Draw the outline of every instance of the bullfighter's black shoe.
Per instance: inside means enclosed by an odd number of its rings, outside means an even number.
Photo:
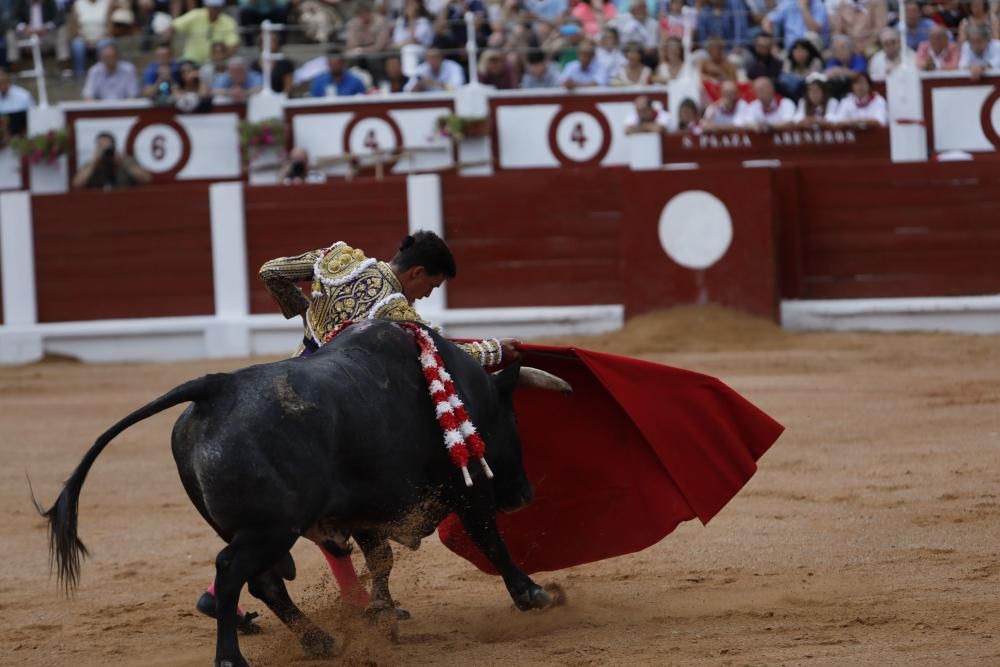
[[[217,602],[215,596],[206,591],[201,595],[196,604],[197,611],[213,619],[217,617]],[[255,621],[259,614],[255,612],[244,612],[239,616],[238,625],[238,630],[244,634],[256,634],[261,632],[261,628]]]

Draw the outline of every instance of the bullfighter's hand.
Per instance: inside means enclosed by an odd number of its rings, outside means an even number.
[[[516,361],[521,358],[522,354],[519,348],[521,341],[513,338],[503,338],[499,340],[502,350],[502,357],[504,361]]]

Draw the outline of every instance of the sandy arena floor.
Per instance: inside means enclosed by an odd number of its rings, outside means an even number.
[[[242,639],[243,651],[253,664],[633,664],[1000,665],[1000,338],[936,335],[786,334],[766,323],[712,309],[678,311],[642,318],[614,335],[580,341],[580,345],[638,356],[719,376],[786,425],[787,432],[763,459],[756,477],[707,528],[690,522],[644,553],[536,577],[565,587],[570,605],[544,614],[516,613],[499,580],[480,574],[430,537],[418,552],[398,551],[393,592],[415,615],[401,627],[401,643],[390,646],[361,624],[338,620],[326,566],[316,548],[302,541],[293,549],[300,577],[289,585],[293,596],[346,646],[345,658],[329,663],[305,663],[292,637],[260,603],[245,595],[244,606],[261,612],[265,634]],[[0,373],[0,663],[23,665],[211,665],[215,625],[192,610],[196,597],[212,577],[214,557],[222,544],[198,516],[181,489],[169,451],[169,431],[180,407],[143,423],[120,436],[101,456],[83,490],[80,534],[92,551],[76,598],[62,599],[48,573],[46,531],[29,502],[25,471],[47,507],[94,438],[124,414],[193,375],[245,366],[243,360],[162,365],[85,365],[57,360]]]

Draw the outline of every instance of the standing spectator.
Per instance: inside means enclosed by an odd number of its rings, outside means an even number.
[[[681,40],[676,37],[669,37],[661,43],[659,63],[652,78],[653,83],[666,84],[679,78],[687,72],[687,68],[684,57],[684,49]]]
[[[684,0],[661,0],[660,23],[659,25],[661,37],[666,38],[673,37],[679,39],[683,39],[685,32],[686,25],[688,22],[684,14],[685,5]]]
[[[54,50],[60,67],[66,70],[70,59],[68,34],[64,24],[64,14],[55,0],[11,0],[11,20],[15,29],[7,34],[8,61],[12,64],[20,63],[21,54],[18,40],[25,40],[36,34],[39,38],[41,49],[45,51]]]
[[[559,80],[569,91],[579,87],[608,86],[608,73],[597,61],[595,57],[595,48],[592,41],[586,39],[581,41],[577,50],[577,60],[569,62],[563,67]]]
[[[886,100],[872,89],[872,82],[867,73],[860,73],[855,75],[852,85],[852,93],[846,96],[839,104],[834,119],[838,124],[848,124],[860,127],[886,126],[888,122]]]
[[[801,126],[808,127],[825,124],[835,118],[838,105],[837,100],[830,97],[826,84],[822,75],[814,75],[807,80],[805,92],[798,105],[793,121]]]
[[[485,85],[490,85],[499,90],[512,89],[517,87],[514,73],[500,51],[495,49],[485,49],[480,57],[478,70],[480,82]]]
[[[83,90],[83,98],[88,101],[101,100],[114,100],[129,99],[137,97],[139,92],[135,67],[129,62],[120,60],[118,48],[113,42],[102,47],[99,53],[99,61],[88,70]]]
[[[749,35],[748,14],[744,0],[710,0],[702,8],[697,17],[697,35],[699,43],[703,43],[713,36],[717,36],[722,38],[728,50],[742,48],[747,45]]]
[[[916,1],[906,2],[905,12],[906,36],[907,47],[915,52],[921,42],[927,41],[930,29],[935,24],[932,20],[922,15],[922,4]]]
[[[784,38],[784,46],[786,50],[791,48],[796,42],[811,35],[824,39],[828,31],[829,24],[824,0],[780,0],[779,5],[762,19],[761,27],[766,31],[773,34],[776,27],[780,27]]]
[[[544,52],[540,50],[533,50],[528,52],[526,59],[525,71],[521,78],[520,87],[524,89],[551,88],[559,86],[559,74],[557,66],[549,60]]]
[[[642,49],[638,43],[630,43],[625,46],[624,52],[627,61],[625,65],[610,75],[610,84],[614,86],[639,85],[648,85],[652,76],[652,70],[642,63]]]
[[[0,127],[5,126],[8,134],[15,135],[25,134],[27,127],[27,111],[35,106],[34,98],[25,88],[11,84],[10,77],[6,67],[0,67]]]
[[[868,71],[872,79],[876,81],[884,81],[891,72],[902,63],[903,51],[901,47],[901,39],[899,34],[895,29],[887,28],[880,35],[881,50],[872,55],[868,65]],[[907,55],[912,57],[913,52],[906,46]]]
[[[929,32],[928,41],[920,43],[916,56],[916,66],[920,69],[926,71],[944,71],[958,69],[961,52],[959,45],[951,41],[950,33],[946,28],[940,25],[935,25]]]
[[[867,69],[867,61],[863,56],[853,51],[853,44],[850,37],[846,35],[834,35],[831,41],[832,45],[831,56],[826,63],[825,74],[827,78],[832,96],[838,99],[843,98],[849,91],[855,73],[864,73]]]
[[[804,38],[795,42],[788,55],[783,73],[779,80],[778,86],[784,94],[795,99],[800,97],[804,88],[806,78],[823,70],[822,58],[818,50],[811,40]]]
[[[176,32],[186,36],[186,41],[182,56],[186,60],[190,60],[200,65],[208,63],[211,53],[212,45],[217,42],[223,44],[227,51],[226,57],[232,55],[240,43],[237,24],[231,17],[222,12],[226,0],[204,0],[204,7],[191,10],[174,20],[171,33]]]
[[[212,95],[225,101],[240,103],[245,102],[249,96],[260,91],[263,85],[261,74],[249,68],[247,60],[240,56],[232,56],[227,63],[227,71],[217,76],[213,82],[212,89]]]
[[[614,24],[618,31],[621,41],[625,43],[636,42],[652,54],[659,43],[659,26],[657,20],[649,16],[649,12],[645,0],[632,0],[628,14],[620,15],[615,19]]]
[[[243,41],[245,46],[249,47],[254,44],[256,34],[261,23],[266,20],[279,24],[287,23],[288,13],[287,0],[239,0],[239,21],[243,34]]]
[[[968,28],[968,40],[962,45],[959,65],[959,69],[968,69],[973,80],[977,80],[988,70],[1000,69],[1000,41],[991,39],[991,30],[985,25],[974,25]]]
[[[716,35],[708,39],[705,46],[706,56],[701,62],[701,78],[711,81],[736,81],[741,77],[738,68],[729,58],[725,52],[723,40]]]
[[[707,130],[724,129],[736,126],[740,119],[746,115],[747,104],[745,100],[741,99],[738,86],[735,81],[726,81],[720,85],[720,98],[711,104],[705,109],[703,126]]]
[[[669,113],[657,102],[652,102],[647,95],[639,95],[634,102],[634,108],[626,117],[624,121],[624,132],[628,135],[640,133],[665,133],[669,130],[671,125]]]
[[[754,38],[752,48],[746,61],[746,75],[751,80],[764,76],[777,83],[780,78],[784,68],[783,60],[774,54],[774,39],[770,33],[761,31]]]
[[[880,31],[888,25],[888,9],[886,0],[837,0],[831,20],[831,28],[834,33],[851,36],[860,54],[874,48]]]
[[[346,62],[340,50],[335,47],[328,51],[327,61],[328,71],[314,78],[311,84],[311,97],[338,96],[349,96],[362,94],[366,93],[366,87],[362,80],[347,70]]]
[[[370,58],[377,56],[387,50],[390,42],[390,29],[383,16],[373,12],[370,0],[362,0],[355,8],[354,15],[347,24],[346,51],[348,56]]]
[[[403,92],[410,79],[402,73],[401,61],[399,54],[391,54],[383,61],[383,77],[379,83],[379,89],[384,93],[392,93]]]
[[[581,24],[585,35],[589,38],[594,39],[602,32],[608,22],[612,21],[617,15],[614,3],[601,0],[579,0],[570,12]]]
[[[110,0],[76,0],[73,4],[72,9],[76,25],[76,34],[73,38],[71,44],[73,71],[76,78],[82,78],[86,71],[86,64],[88,55],[96,57],[97,52],[106,40],[110,40],[109,23]]]
[[[179,82],[177,67],[174,61],[172,47],[165,45],[156,48],[153,62],[149,63],[143,75],[143,96],[149,98],[164,98],[163,92],[166,91],[166,97],[169,97],[175,82]]]
[[[431,46],[434,38],[434,30],[429,18],[429,14],[425,8],[422,0],[406,0],[403,11],[397,19],[392,34],[393,47],[398,49],[410,44],[416,44],[426,48]]]
[[[737,126],[760,131],[784,127],[793,122],[796,110],[795,104],[789,99],[780,97],[776,94],[774,84],[767,77],[760,77],[753,82],[754,92],[757,99],[748,104],[743,115],[737,119]]]
[[[100,189],[106,190],[133,187],[137,185],[148,183],[151,179],[150,175],[131,158],[116,151],[114,135],[103,131],[96,139],[94,158],[82,165],[73,178],[73,188]]]
[[[448,90],[453,90],[465,84],[465,75],[460,65],[454,61],[445,59],[439,49],[433,47],[428,49],[425,55],[425,61],[419,65],[406,87],[406,92],[428,92]]]
[[[595,52],[595,57],[599,64],[608,72],[613,72],[626,65],[626,59],[619,46],[618,31],[614,28],[609,26],[604,29],[601,34],[601,38]]]
[[[967,0],[967,14],[960,23],[958,36],[960,44],[964,44],[968,39],[968,34],[970,27],[977,25],[982,25],[987,27],[992,34],[994,27],[993,17],[989,13],[989,8],[986,0]]]

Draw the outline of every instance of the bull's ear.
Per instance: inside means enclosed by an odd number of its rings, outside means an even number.
[[[520,363],[515,363],[500,371],[492,375],[492,378],[498,389],[502,394],[511,395],[518,384],[521,365]]]

